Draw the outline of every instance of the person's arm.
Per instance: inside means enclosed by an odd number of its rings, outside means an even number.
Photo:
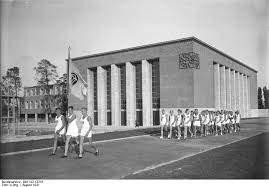
[[[71,118],[70,120],[68,117],[68,123],[70,123],[74,120],[76,119],[76,115],[74,113]]]

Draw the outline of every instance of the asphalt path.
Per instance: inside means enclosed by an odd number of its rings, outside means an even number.
[[[263,118],[261,119],[254,119],[244,120],[242,124],[242,128],[240,132],[218,136],[211,136],[181,141],[165,139],[160,139],[155,130],[146,133],[144,132],[138,135],[134,133],[135,138],[130,138],[133,136],[125,136],[125,139],[104,141],[96,144],[100,150],[100,156],[96,156],[90,152],[85,153],[83,159],[76,159],[76,152],[69,153],[68,158],[60,158],[64,152],[60,149],[55,156],[49,157],[50,150],[41,151],[7,156],[1,156],[1,179],[5,178],[52,179],[117,179],[121,178],[126,179],[133,178],[138,179],[142,178],[157,179],[168,178],[166,179],[189,178],[268,178],[268,132],[269,130],[268,119]]]

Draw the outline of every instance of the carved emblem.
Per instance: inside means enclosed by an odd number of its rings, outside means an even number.
[[[199,56],[199,55],[193,52],[188,52],[190,53],[185,53],[179,54],[179,69],[183,69],[192,68],[200,69]]]

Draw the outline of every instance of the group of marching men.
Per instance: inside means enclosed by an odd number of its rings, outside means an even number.
[[[224,110],[218,111],[214,111],[204,110],[199,113],[198,109],[191,111],[190,109],[186,109],[184,114],[179,108],[176,115],[173,110],[170,110],[169,114],[166,114],[166,110],[162,109],[161,118],[161,137],[159,138],[164,138],[164,131],[168,131],[168,137],[170,140],[175,132],[176,139],[180,140],[181,138],[186,139],[189,132],[191,138],[197,136],[199,131],[199,136],[216,135],[214,136],[222,135],[226,133],[230,133],[240,131],[240,119],[241,119],[239,111],[228,111]],[[169,126],[169,131],[167,130]]]
[[[56,155],[56,151],[59,144],[58,138],[61,137],[64,145],[64,155],[61,157],[66,159],[68,151],[70,148],[74,148],[76,144],[79,146],[79,153],[78,158],[82,158],[83,153],[85,150],[83,146],[84,140],[85,138],[88,139],[90,148],[93,148],[95,152],[94,153],[96,156],[99,155],[99,151],[92,143],[92,132],[93,126],[92,122],[91,117],[87,115],[87,108],[82,108],[81,111],[82,115],[80,119],[77,119],[76,115],[73,112],[73,107],[69,105],[68,110],[68,114],[66,118],[64,115],[62,115],[60,108],[56,108],[56,115],[55,120],[57,124],[56,124],[54,136],[54,144],[52,153],[48,156],[52,156]],[[79,132],[79,129],[77,125],[77,120],[79,120],[78,122],[82,124],[81,130]],[[71,138],[75,138],[75,140],[71,142]]]

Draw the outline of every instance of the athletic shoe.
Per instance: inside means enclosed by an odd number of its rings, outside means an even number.
[[[163,139],[163,136],[161,136],[160,139]]]
[[[67,158],[68,156],[67,155],[63,155],[63,156],[60,157],[62,158]]]
[[[54,153],[52,153],[47,156],[55,156],[57,154]]]

